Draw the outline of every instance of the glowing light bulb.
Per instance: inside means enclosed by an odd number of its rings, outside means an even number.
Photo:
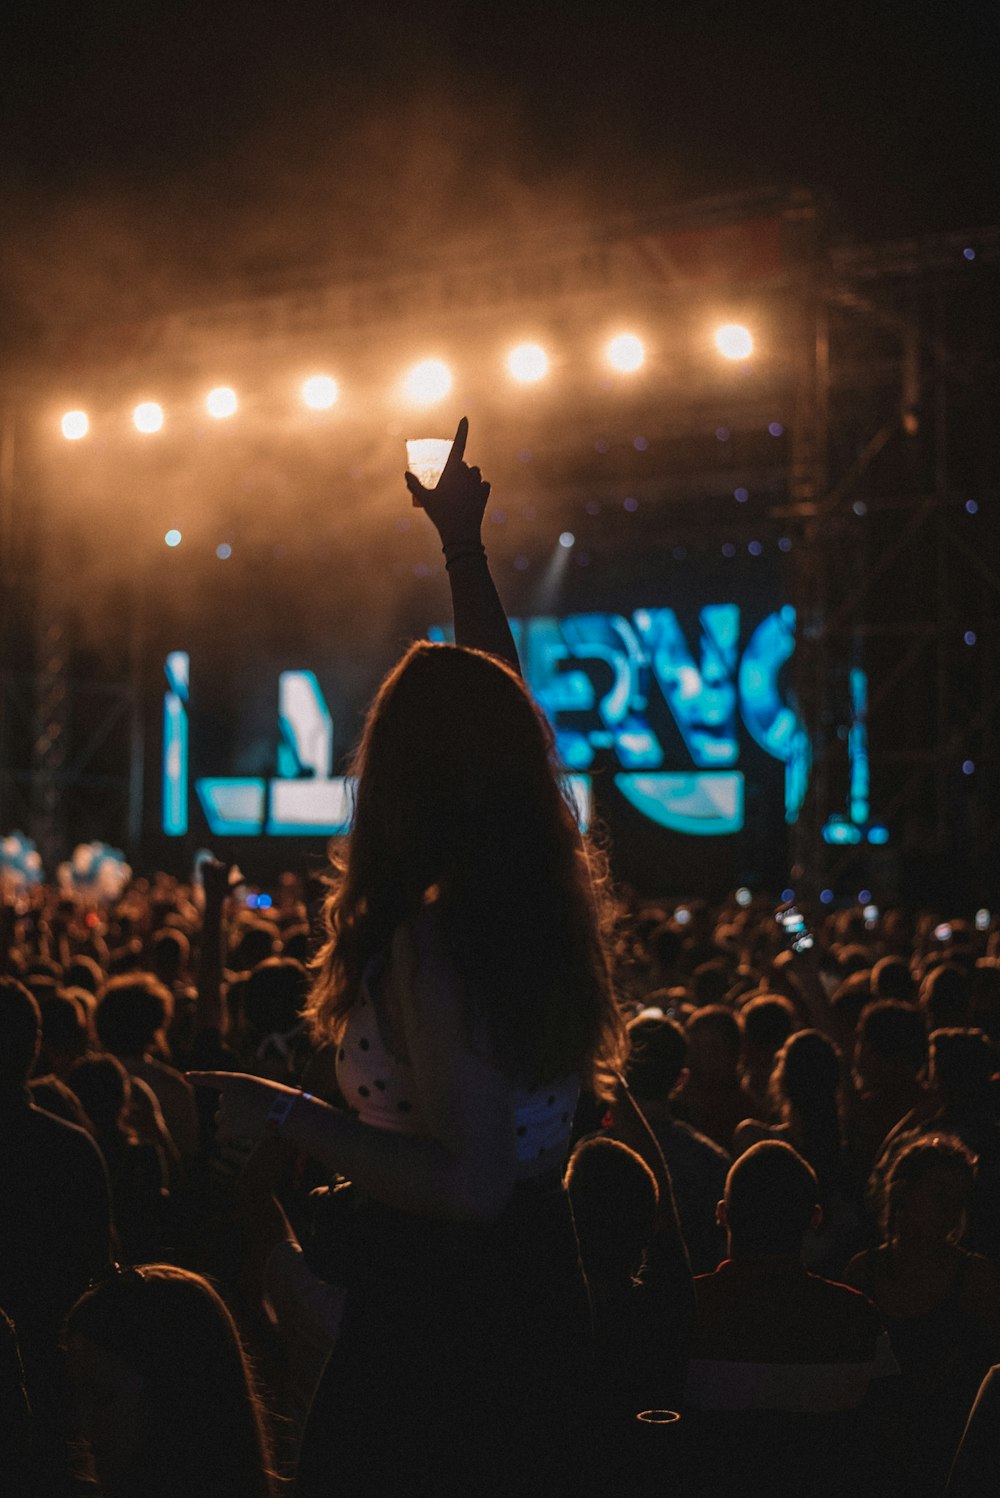
[[[86,436],[89,431],[89,419],[86,413],[80,410],[75,410],[64,413],[61,423],[62,435],[68,440],[78,440]]]
[[[720,327],[715,331],[714,340],[717,349],[725,358],[736,361],[744,360],[750,357],[753,351],[754,343],[752,335],[746,327],[736,324],[727,324]]]
[[[337,402],[339,395],[339,386],[335,380],[325,375],[317,375],[306,379],[301,386],[301,396],[303,401],[310,409],[319,410],[329,409]]]
[[[447,365],[437,359],[429,359],[420,362],[410,369],[403,381],[403,390],[406,397],[412,404],[424,406],[435,404],[444,398],[452,388],[452,375]]]
[[[620,334],[610,341],[606,349],[606,357],[611,366],[620,373],[631,373],[641,368],[645,360],[645,350],[642,341],[634,334]]]
[[[535,383],[547,374],[549,367],[549,360],[544,350],[537,344],[528,342],[520,345],[510,351],[507,360],[507,368],[512,377],[520,383]]]
[[[164,539],[165,543],[168,547],[175,548],[182,542],[182,533],[177,529],[170,529],[165,534]]]
[[[206,399],[206,407],[210,415],[216,419],[225,419],[235,414],[238,408],[238,399],[234,390],[228,387],[217,387],[210,392]]]
[[[155,433],[163,427],[164,421],[164,414],[161,406],[153,402],[145,402],[138,405],[133,412],[133,422],[138,431],[145,434]]]

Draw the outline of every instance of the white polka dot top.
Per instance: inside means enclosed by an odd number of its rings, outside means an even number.
[[[371,1001],[364,989],[358,1002],[350,1012],[337,1052],[336,1069],[338,1086],[348,1106],[364,1122],[376,1128],[401,1133],[424,1134],[428,1129],[416,1101],[411,1067],[393,1056],[383,1043]],[[512,1085],[518,1164],[526,1164],[547,1160],[555,1166],[567,1153],[580,1084],[578,1075],[573,1074],[529,1090]]]

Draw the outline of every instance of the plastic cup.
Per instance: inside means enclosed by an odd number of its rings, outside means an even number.
[[[406,442],[408,468],[425,488],[432,489],[437,485],[448,459],[453,443],[451,439],[431,438],[409,439]],[[414,498],[414,504],[419,505],[418,501]]]

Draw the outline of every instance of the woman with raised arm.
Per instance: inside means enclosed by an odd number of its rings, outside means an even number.
[[[620,1063],[623,1038],[602,931],[603,892],[555,764],[552,734],[521,680],[513,640],[489,571],[479,532],[490,487],[463,459],[468,425],[463,418],[441,480],[429,491],[408,473],[407,486],[440,533],[453,600],[456,645],[414,644],[387,676],[375,697],[355,759],[356,795],[352,830],[325,905],[326,936],[307,1013],[317,1039],[336,1044],[338,1084],[350,1111],[256,1078],[194,1073],[221,1092],[220,1128],[231,1134],[254,1135],[266,1127],[354,1183],[361,1200],[351,1225],[349,1291],[339,1339],[320,1385],[304,1440],[298,1497],[469,1492],[580,1492],[580,1472],[566,1469],[586,1396],[587,1317],[573,1231],[561,1180],[580,1083],[600,1088],[602,1075]]]

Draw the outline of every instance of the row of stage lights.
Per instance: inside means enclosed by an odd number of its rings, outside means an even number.
[[[414,407],[431,407],[447,397],[454,384],[452,370],[442,361],[431,357],[413,366],[402,379],[400,388],[403,398]],[[550,358],[541,344],[524,342],[510,351],[505,361],[508,374],[517,383],[528,385],[539,383],[550,372]],[[611,339],[603,352],[607,365],[619,375],[630,375],[641,369],[646,361],[646,349],[641,339],[633,333],[622,333]],[[744,361],[752,356],[754,344],[752,333],[743,325],[727,324],[715,329],[714,344],[720,356],[732,361]],[[329,410],[338,402],[340,389],[337,381],[327,374],[317,374],[305,380],[299,389],[303,405],[315,411]],[[215,420],[225,420],[237,414],[240,399],[231,387],[221,386],[210,391],[205,400],[206,411]],[[138,432],[150,435],[161,430],[166,422],[163,406],[148,400],[136,406],[131,417]],[[91,423],[87,412],[78,409],[66,412],[61,419],[62,434],[68,440],[80,440],[88,435]]]

